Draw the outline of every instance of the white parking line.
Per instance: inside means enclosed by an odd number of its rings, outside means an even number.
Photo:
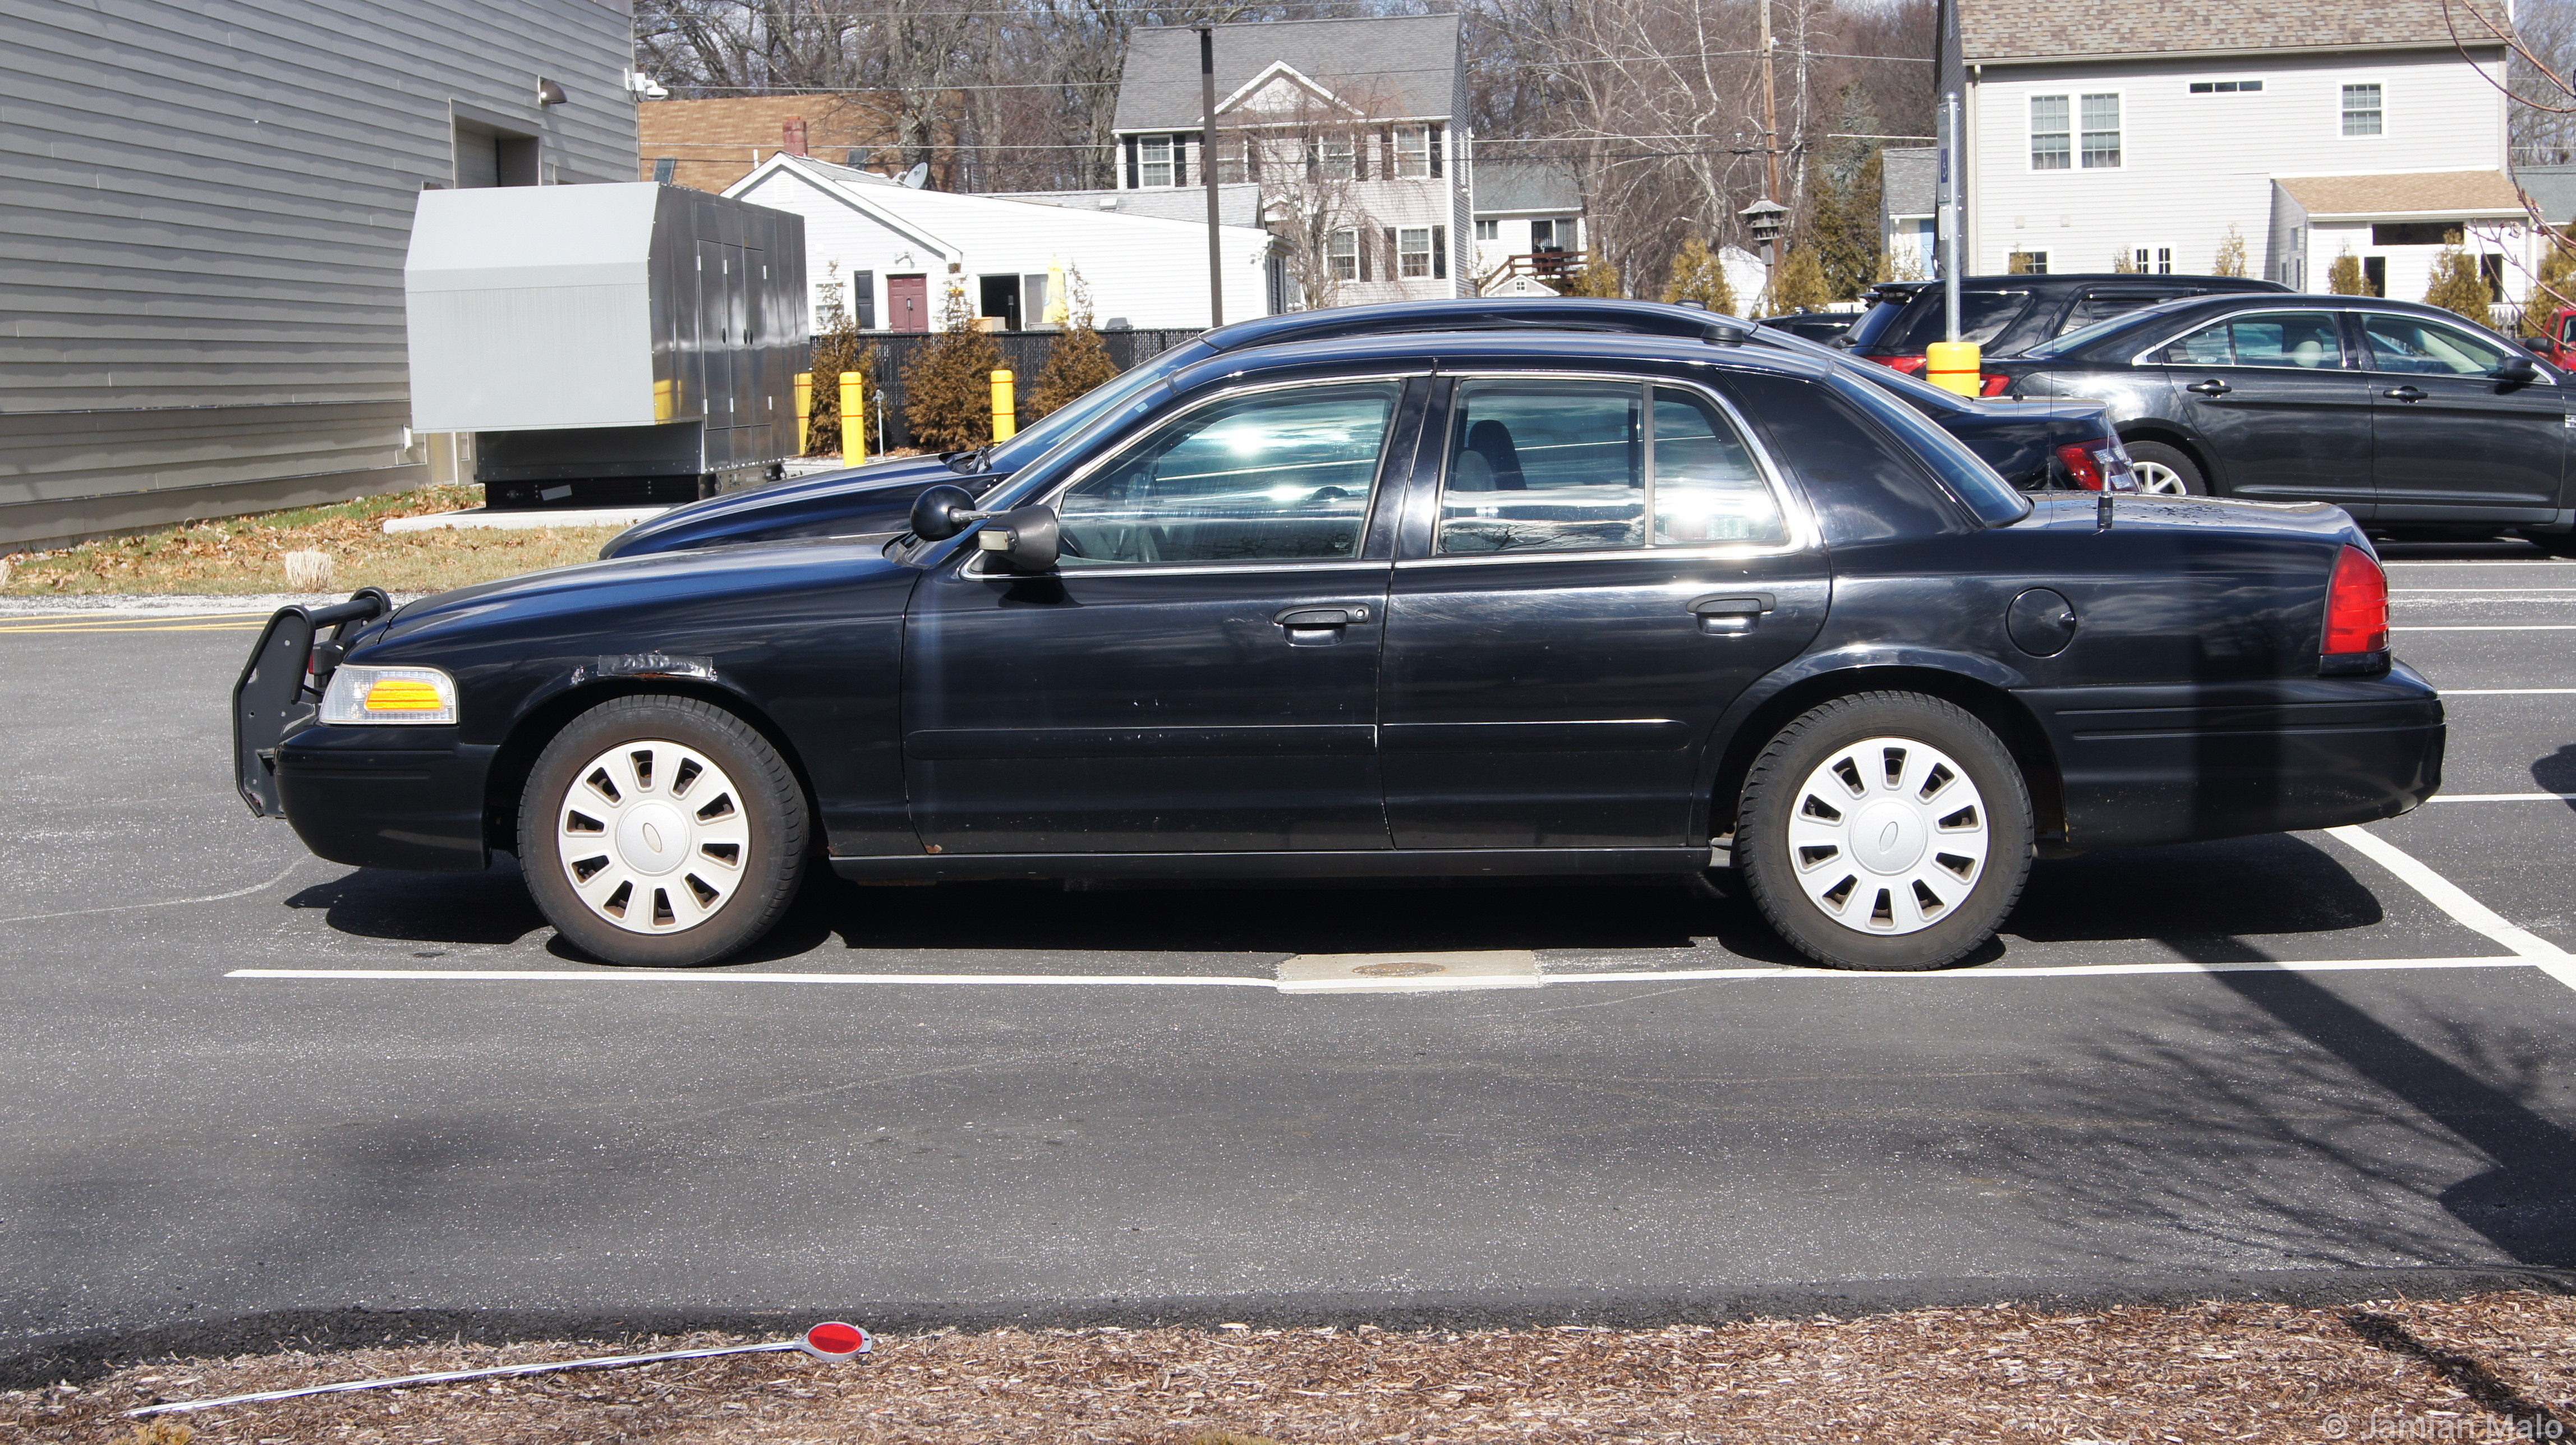
[[[2576,794],[2545,792],[2465,794],[2438,794],[2429,801],[2442,802],[2491,802],[2514,801],[2576,801]]]
[[[2449,594],[2488,593],[2511,594],[2515,595],[2548,593],[2553,594],[2576,593],[2576,588],[2550,587],[2472,587],[2446,588],[2403,587],[2391,589],[2393,593],[2401,594],[2436,593]]]
[[[2442,688],[2441,693],[2443,697],[2485,695],[2559,695],[2576,694],[2576,688],[2502,688],[2486,689],[2464,688]]]
[[[2503,625],[2420,625],[2394,626],[2390,630],[2402,633],[2439,631],[2443,632],[2532,631],[2576,630],[2576,624],[2507,624]]]
[[[2371,859],[2406,883],[2452,919],[2506,947],[2572,989],[2576,989],[2576,958],[2548,941],[2515,926],[2410,855],[2357,825],[2327,829],[2328,834]]]
[[[2464,560],[2382,559],[2383,567],[2469,567],[2481,569],[2509,565],[2533,565],[2555,567],[2571,565],[2571,559],[2554,558],[2501,558]]]

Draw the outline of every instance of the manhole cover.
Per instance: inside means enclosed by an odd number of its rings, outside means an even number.
[[[1359,966],[1350,971],[1356,975],[1375,977],[1413,977],[1448,972],[1446,965],[1407,960]]]
[[[1278,964],[1279,988],[1285,993],[1396,993],[1498,988],[1535,988],[1541,984],[1535,953],[1524,950],[1296,954]]]

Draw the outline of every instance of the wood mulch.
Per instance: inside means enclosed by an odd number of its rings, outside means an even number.
[[[137,1405],[386,1375],[728,1342],[722,1337],[412,1348],[143,1362],[77,1387],[0,1394],[0,1439],[176,1445],[403,1442],[407,1445],[516,1445],[520,1442],[1135,1442],[1140,1445],[1208,1445],[1246,1438],[1300,1442],[2119,1442],[2565,1439],[2576,1430],[2576,1299],[2516,1292],[2311,1309],[2255,1303],[2117,1307],[2078,1315],[2010,1305],[1639,1330],[1588,1328],[1400,1333],[1371,1328],[1001,1330],[881,1339],[877,1353],[845,1366],[769,1354],[492,1382],[337,1395],[134,1422],[119,1415]]]

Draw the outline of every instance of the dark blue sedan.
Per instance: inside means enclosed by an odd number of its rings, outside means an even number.
[[[1222,352],[1172,371],[987,491],[924,489],[899,536],[738,543],[609,560],[448,593],[387,614],[379,594],[273,620],[237,690],[237,766],[244,796],[333,861],[404,869],[476,869],[508,850],[567,942],[612,963],[690,965],[727,957],[768,930],[813,868],[867,880],[1696,874],[1730,866],[1786,940],[1826,965],[1880,970],[1940,967],[1985,942],[2014,903],[2034,854],[2364,822],[2411,810],[2436,788],[2445,728],[2435,690],[2390,657],[2385,580],[2365,538],[2338,508],[2019,491],[1890,392],[1803,350],[1709,338],[1518,330],[1360,337]]]

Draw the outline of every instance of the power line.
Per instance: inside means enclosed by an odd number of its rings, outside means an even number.
[[[665,82],[693,91],[741,92],[747,97],[808,94],[843,95],[1008,91],[1119,87],[1120,80],[1067,80],[1048,82],[994,83],[943,83],[914,86],[855,85],[837,86],[769,85],[722,85],[685,80]],[[1534,68],[1631,64],[1664,61],[1683,61],[1756,56],[1759,51],[1745,49],[1717,51],[1564,58],[1535,62]],[[1807,51],[1804,57],[1925,64],[1936,63],[1927,57]],[[1380,68],[1350,73],[1349,79],[1359,80],[1374,76],[1451,73],[1461,67],[1445,66]],[[1780,53],[1795,59],[1801,52],[1787,48]]]

